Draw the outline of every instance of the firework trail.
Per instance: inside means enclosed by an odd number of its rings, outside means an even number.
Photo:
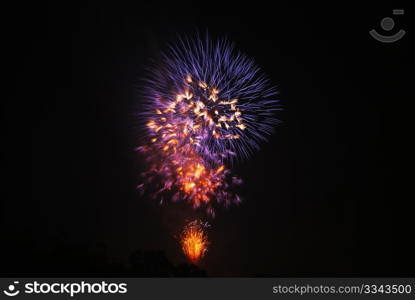
[[[241,179],[231,174],[228,164],[248,157],[271,132],[277,121],[273,115],[278,108],[278,102],[275,98],[276,90],[270,86],[268,80],[252,60],[234,49],[233,45],[226,40],[212,41],[206,34],[206,38],[184,39],[173,45],[164,53],[158,65],[151,69],[146,80],[144,92],[144,109],[141,116],[145,123],[147,143],[137,149],[146,156],[148,168],[143,174],[144,183],[138,187],[153,185],[155,189],[153,195],[161,199],[186,200],[196,208],[203,205],[210,214],[214,215],[214,206],[221,205],[227,206],[240,201],[239,196],[233,192],[233,186],[241,184]]]
[[[205,230],[209,225],[200,221],[201,220],[196,220],[187,224],[184,228],[181,234],[180,239],[181,246],[184,253],[190,262],[197,264],[199,263],[206,253],[208,248],[207,247],[209,243],[207,234]]]

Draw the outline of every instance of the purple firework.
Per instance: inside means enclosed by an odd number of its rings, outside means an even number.
[[[149,138],[161,148],[168,147],[166,137],[173,135],[178,136],[175,147],[190,145],[200,153],[209,164],[215,164],[226,159],[234,160],[247,158],[272,131],[278,121],[275,117],[275,111],[279,109],[276,89],[270,85],[269,81],[254,61],[235,49],[234,45],[224,39],[213,41],[206,34],[205,38],[188,38],[180,39],[178,43],[170,46],[167,51],[163,53],[161,60],[150,72],[146,80],[145,96],[146,104],[143,115],[147,123]]]

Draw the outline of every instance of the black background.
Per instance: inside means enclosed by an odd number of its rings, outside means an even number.
[[[401,40],[393,44],[383,44],[371,38],[367,32],[374,28],[386,35],[379,25],[381,18],[392,15],[393,7],[331,6],[288,7],[277,2],[274,6],[256,3],[245,7],[208,3],[186,4],[182,3],[145,5],[138,1],[126,5],[100,2],[79,5],[22,6],[7,10],[7,55],[3,57],[9,68],[6,73],[13,82],[5,88],[10,91],[2,102],[5,133],[2,144],[4,172],[2,206],[1,276],[125,275],[131,254],[138,250],[161,250],[174,265],[185,261],[175,237],[185,222],[200,214],[176,205],[160,206],[149,199],[142,198],[136,190],[142,161],[134,150],[138,143],[136,113],[140,100],[137,96],[138,82],[149,60],[179,35],[208,30],[213,37],[228,36],[238,48],[253,58],[278,87],[284,110],[277,115],[283,122],[255,156],[235,169],[244,180],[242,205],[221,210],[211,222],[210,237],[211,247],[200,267],[210,276],[405,276],[414,275],[412,175],[409,165],[408,143],[412,138],[410,108],[412,100],[407,83],[410,32]],[[407,30],[408,13],[395,17],[394,34],[400,27]],[[113,267],[91,267],[104,261]]]

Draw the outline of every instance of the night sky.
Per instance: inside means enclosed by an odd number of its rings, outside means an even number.
[[[140,196],[136,189],[143,160],[134,150],[140,142],[137,116],[139,83],[150,60],[178,35],[207,31],[214,37],[228,36],[238,48],[254,59],[280,91],[279,97],[284,110],[277,115],[282,122],[270,138],[252,158],[237,166],[234,171],[245,180],[240,192],[243,199],[241,205],[218,211],[209,231],[211,246],[200,267],[212,276],[414,276],[413,217],[413,176],[409,166],[408,143],[412,138],[410,108],[412,100],[408,87],[410,33],[395,44],[382,44],[371,38],[367,32],[374,28],[381,32],[379,22],[384,17],[391,16],[393,7],[289,7],[281,5],[238,8],[209,6],[205,3],[165,7],[160,3],[144,6],[138,0],[126,6],[100,1],[93,4],[13,8],[6,28],[8,73],[12,83],[6,87],[11,92],[2,99],[3,129],[3,158],[2,235],[0,269],[1,275],[65,276],[94,274],[116,276],[125,274],[117,268],[90,271],[82,262],[104,259],[128,267],[130,255],[136,251],[162,251],[169,261],[175,265],[186,262],[176,238],[185,222],[203,214],[180,204],[159,205],[150,199]],[[408,16],[395,16],[395,31],[406,26]]]

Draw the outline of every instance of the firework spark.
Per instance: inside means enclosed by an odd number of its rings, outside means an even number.
[[[203,223],[199,220],[195,220],[186,225],[181,235],[180,242],[184,253],[191,263],[198,264],[205,255],[207,251],[208,241],[208,237],[205,230],[208,226],[208,223]]]

